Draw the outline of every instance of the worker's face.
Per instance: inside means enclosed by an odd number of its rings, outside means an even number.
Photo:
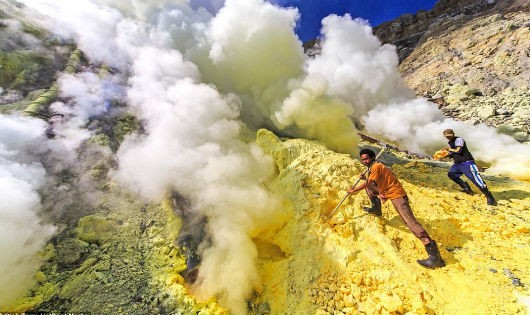
[[[450,134],[446,134],[448,135],[444,135],[445,138],[450,141],[454,138],[454,135]]]
[[[363,165],[368,166],[372,163],[372,158],[367,154],[362,154],[361,156],[360,154],[361,163],[362,161]]]

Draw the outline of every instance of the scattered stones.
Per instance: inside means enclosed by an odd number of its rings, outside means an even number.
[[[512,285],[517,286],[523,286],[519,278],[514,275],[510,269],[504,268],[503,271],[506,276],[511,280]]]
[[[482,120],[486,120],[491,117],[495,115],[496,113],[495,107],[490,105],[491,106],[485,106],[477,109],[477,114],[478,118]]]

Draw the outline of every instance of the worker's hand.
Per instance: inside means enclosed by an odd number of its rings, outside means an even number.
[[[434,154],[433,157],[436,160],[441,160],[445,158],[450,155],[450,152],[446,149],[448,148],[444,148],[442,149],[441,149]]]
[[[387,195],[385,195],[381,193],[380,192],[379,197],[382,203],[385,203],[387,199],[386,196]]]
[[[363,180],[366,180],[366,176],[365,173],[361,173],[363,174],[360,174],[359,178]]]
[[[348,190],[348,192],[350,195],[355,193],[354,188],[355,187],[350,187]]]

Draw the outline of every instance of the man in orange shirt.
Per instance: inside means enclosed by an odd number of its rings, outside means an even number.
[[[417,260],[420,265],[430,269],[444,267],[445,263],[440,254],[436,242],[432,240],[424,228],[416,219],[411,209],[407,195],[402,185],[392,171],[383,164],[375,161],[375,153],[369,149],[362,149],[360,153],[361,162],[366,166],[370,168],[367,178],[360,177],[366,181],[357,187],[351,187],[348,191],[349,195],[365,189],[372,203],[372,207],[364,210],[370,213],[378,216],[382,216],[381,205],[381,201],[385,202],[389,198],[394,207],[411,232],[419,239],[425,247],[429,256],[427,259]]]

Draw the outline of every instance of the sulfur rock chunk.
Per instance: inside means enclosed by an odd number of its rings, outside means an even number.
[[[114,229],[114,225],[108,220],[102,217],[94,216],[85,216],[79,220],[78,225],[76,231],[79,238],[80,239],[88,243],[93,243],[102,244],[109,240],[111,237]]]
[[[403,303],[399,296],[395,295],[391,295],[385,294],[380,297],[382,306],[388,311],[391,312],[401,312],[402,310],[402,303]]]

